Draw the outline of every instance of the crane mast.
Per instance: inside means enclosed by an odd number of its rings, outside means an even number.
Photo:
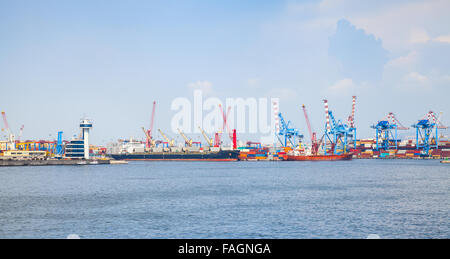
[[[437,118],[436,114],[432,111],[431,110],[428,114],[428,118],[434,122],[437,126],[438,129],[447,129],[448,127],[444,125],[440,122],[440,119],[442,115],[442,111]]]
[[[303,135],[300,134],[298,129],[290,127],[291,121],[286,122],[281,113],[278,114],[278,115],[280,122],[280,130],[277,135],[280,136],[284,137],[284,141],[279,138],[278,138],[280,142],[284,147],[288,147],[288,140],[292,147],[292,148],[296,148],[297,144],[296,140],[298,140],[299,145],[302,137],[303,139]]]
[[[19,142],[23,133],[24,127],[24,125],[22,125],[19,132],[18,138]]]
[[[403,126],[400,122],[395,116],[393,112],[391,112],[382,120],[377,122],[377,124],[370,127],[376,130],[376,149],[377,151],[381,149],[385,150],[394,149],[398,149],[398,130],[407,130],[408,128]]]
[[[438,121],[434,112],[430,111],[420,120],[415,124],[411,126],[416,128],[416,149],[418,150],[422,148],[422,153],[426,155],[430,155],[430,149],[433,147],[438,150],[439,137],[438,132],[439,129],[446,129],[447,127],[442,124],[442,123]]]
[[[154,101],[153,104],[152,113],[151,118],[150,127],[146,132],[145,129],[144,129],[146,137],[146,148],[151,148],[153,144],[152,138],[152,134],[154,123],[155,111],[156,105],[156,101]]]
[[[304,114],[307,125],[308,130],[312,141],[314,140],[313,138],[313,134],[309,119],[307,114],[306,107],[305,105],[302,105],[302,107]]]
[[[328,102],[325,98],[323,101],[324,101],[324,105],[326,117],[326,130],[327,132],[331,131],[330,118],[329,113],[329,109]]]
[[[6,117],[6,113],[3,111],[1,112],[2,116],[6,131],[7,131],[8,136],[8,140],[15,150],[15,137],[13,133],[11,131],[9,127],[9,125]]]
[[[6,116],[6,113],[3,111],[1,112],[2,116],[6,131],[8,132],[9,135],[10,133],[10,131],[8,123]]]
[[[317,133],[313,132],[311,126],[308,115],[307,116],[306,106],[304,105],[302,105],[303,110],[305,118],[310,136],[311,140],[311,152],[313,155],[317,155],[318,153],[319,148],[319,144],[317,143],[316,134]]]
[[[233,140],[233,133],[230,128],[228,122],[228,117],[231,110],[231,106],[229,107],[228,107],[226,115],[222,107],[223,106],[219,104],[219,107],[222,115],[223,121],[222,132],[224,132],[226,126],[227,130],[227,132],[229,136],[230,140]]]
[[[145,129],[143,126],[142,129],[145,135],[147,140],[150,139],[151,139],[149,135],[149,132],[146,130]],[[147,145],[146,146],[148,149]]]
[[[225,127],[227,127],[227,129],[230,139],[233,139],[233,135],[231,132],[227,123],[227,118],[229,113],[231,109],[231,107],[229,107],[226,114],[225,113],[223,109],[221,104],[219,104],[220,112],[222,116],[223,120],[222,129],[215,133],[214,142],[214,147],[219,147],[221,143],[221,138],[222,134],[225,130]]]
[[[354,121],[356,105],[356,96],[352,96],[352,110],[351,114],[348,118],[348,125],[350,128],[354,128]]]
[[[349,149],[348,145],[352,140],[354,149],[356,146],[356,129],[354,125],[354,114],[356,99],[354,95],[353,100],[352,113],[345,124],[340,120],[336,120],[332,113],[329,109],[327,100],[322,100],[324,101],[324,105],[326,117],[325,133],[324,144],[325,155],[328,155],[327,148],[327,139],[329,144],[331,152],[335,154],[343,153],[347,153]]]

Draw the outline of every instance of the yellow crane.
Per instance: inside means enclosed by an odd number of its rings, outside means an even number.
[[[149,132],[146,130],[145,129],[143,126],[142,129],[144,131],[145,135],[147,138],[147,139],[151,139],[151,144],[151,146],[149,147],[155,146],[155,140],[154,140],[150,138]]]
[[[174,146],[174,142],[173,138],[172,140],[168,140],[170,139],[160,130],[162,129],[158,129],[158,130],[163,137],[171,148],[172,147]]]
[[[192,143],[193,143],[192,139],[189,139],[179,128],[177,129],[179,133],[184,139],[187,146],[192,147]]]
[[[213,139],[209,138],[208,136],[203,129],[199,126],[198,128],[199,128],[203,136],[210,147],[211,147],[215,146],[213,144]]]

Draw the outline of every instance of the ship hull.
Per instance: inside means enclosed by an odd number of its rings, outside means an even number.
[[[116,160],[139,161],[216,161],[214,162],[237,161],[239,158],[239,151],[220,151],[218,152],[201,152],[197,153],[181,152],[170,152],[154,153],[150,152],[144,153],[120,154],[112,154],[109,156]]]
[[[349,153],[351,154],[335,155],[321,155],[297,156],[287,155],[285,160],[288,161],[337,161],[348,160],[352,160],[352,158],[353,154]]]

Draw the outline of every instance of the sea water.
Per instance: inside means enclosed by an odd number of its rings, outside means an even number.
[[[450,238],[450,167],[435,160],[354,160],[334,162],[131,162],[127,165],[53,166],[35,167],[0,167],[0,238],[65,238],[69,236],[84,238],[324,238],[366,238],[373,235],[382,238]]]

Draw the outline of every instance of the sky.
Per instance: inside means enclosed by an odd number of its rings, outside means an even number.
[[[174,137],[176,132],[170,132],[171,118],[177,113],[171,109],[171,102],[178,97],[193,99],[194,89],[203,89],[208,96],[220,98],[280,97],[280,110],[304,135],[308,135],[301,105],[306,104],[314,131],[323,132],[325,116],[322,99],[327,99],[331,109],[337,118],[345,120],[351,112],[352,95],[358,96],[355,120],[359,138],[374,137],[374,131],[369,127],[392,111],[404,125],[410,126],[431,110],[443,113],[441,121],[450,126],[450,15],[450,2],[446,0],[375,1],[347,0],[296,1],[242,0],[184,0],[144,1],[94,0],[60,1],[0,0],[0,110],[5,111],[12,131],[18,133],[20,126],[25,125],[22,139],[55,139],[58,131],[64,131],[64,138],[68,139],[78,132],[79,119],[85,116],[93,120],[92,142],[102,144],[122,138],[144,138],[141,127],[149,127],[153,99],[157,102],[155,129],[161,128]],[[250,135],[244,138],[258,140],[260,136]],[[414,131],[410,130],[403,135],[414,136]]]

